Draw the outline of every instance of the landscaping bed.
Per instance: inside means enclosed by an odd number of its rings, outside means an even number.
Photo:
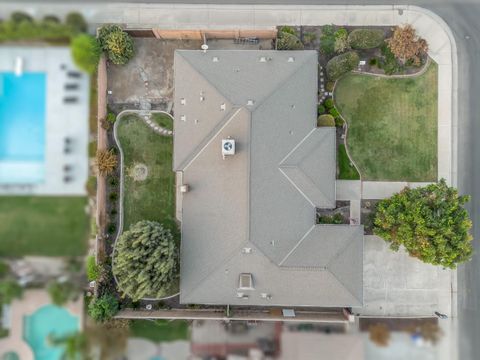
[[[437,181],[437,80],[438,76],[437,65],[432,62],[424,74],[418,76],[405,78],[387,78],[349,73],[337,82],[335,89],[335,105],[347,122],[349,127],[347,143],[350,154],[357,165],[364,180],[391,181]]]
[[[13,257],[29,255],[48,256],[84,256],[86,249],[89,226],[88,216],[86,212],[87,201],[85,197],[50,197],[28,196],[3,196],[0,202],[0,256],[9,256]]]

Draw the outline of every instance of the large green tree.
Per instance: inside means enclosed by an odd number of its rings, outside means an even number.
[[[13,279],[2,279],[0,282],[0,304],[10,304],[14,299],[21,298],[23,294],[23,288]]]
[[[374,220],[374,233],[390,243],[390,248],[396,251],[403,245],[409,254],[424,262],[449,268],[455,268],[457,264],[467,261],[471,258],[473,251],[471,242],[472,238],[469,232],[472,224],[464,204],[469,200],[469,196],[460,196],[455,188],[448,186],[443,178],[439,183],[413,189],[408,187],[393,196],[378,203]]]
[[[164,227],[159,223],[151,221],[140,221],[132,226],[129,230],[123,233],[117,242],[114,256],[113,271],[117,279],[119,287],[123,292],[135,301],[145,297],[155,297],[159,298],[168,295],[172,286],[178,278],[178,248],[170,230]]]
[[[86,34],[82,34],[74,38],[71,44],[71,49],[72,57],[76,65],[81,69],[85,71],[90,74],[95,72],[98,64],[101,52],[100,46],[96,38],[90,35]]]

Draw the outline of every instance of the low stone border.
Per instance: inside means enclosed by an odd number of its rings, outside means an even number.
[[[114,139],[120,153],[120,183],[119,214],[119,220],[117,232],[114,242],[111,255],[112,261],[112,274],[118,289],[119,285],[117,279],[113,271],[113,259],[115,252],[118,239],[123,232],[124,213],[123,212],[124,188],[124,157],[123,150],[119,141],[117,132],[118,126],[122,118],[126,115],[137,115],[149,126],[151,130],[157,132],[153,127],[148,124],[143,116],[154,113],[158,113],[167,115],[174,120],[171,114],[160,110],[123,110],[118,114],[115,122],[113,131]],[[142,298],[141,300],[153,301],[153,300],[157,301],[166,300],[177,296],[181,293],[179,291],[178,293],[161,298]]]
[[[429,56],[427,56],[427,60],[421,69],[417,72],[410,74],[394,74],[390,75],[386,74],[379,74],[365,71],[355,70],[352,71],[353,73],[363,75],[374,76],[386,78],[409,78],[419,76],[424,74],[427,70],[430,65],[432,60]]]

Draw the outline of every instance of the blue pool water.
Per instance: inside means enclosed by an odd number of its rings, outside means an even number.
[[[25,73],[19,77],[9,72],[0,72],[0,184],[25,184],[42,182],[44,178],[45,140],[46,77],[45,73]]]
[[[48,339],[50,334],[55,338],[62,337],[79,331],[79,321],[78,317],[72,315],[64,308],[53,305],[48,305],[39,309],[31,315],[24,317],[24,322],[23,335],[25,340],[33,350],[35,360],[60,360],[64,351],[63,347],[52,346]]]

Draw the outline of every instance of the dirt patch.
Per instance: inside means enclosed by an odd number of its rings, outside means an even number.
[[[148,167],[144,164],[138,163],[133,166],[133,167],[129,169],[129,176],[133,178],[135,182],[136,181],[145,181],[148,176]]]

